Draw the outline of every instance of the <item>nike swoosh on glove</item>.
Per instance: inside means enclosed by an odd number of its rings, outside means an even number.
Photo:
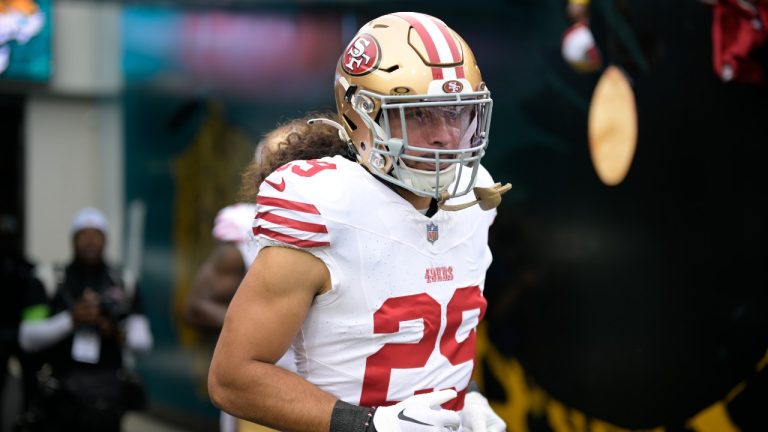
[[[506,424],[493,410],[490,406],[487,399],[480,393],[475,391],[470,391],[465,396],[464,408],[461,412],[462,432],[502,432],[506,431]]]
[[[456,397],[456,391],[451,389],[439,391],[412,396],[392,406],[382,407],[377,408],[373,417],[373,423],[377,432],[404,432],[443,431],[457,431],[461,423],[460,415],[455,411],[442,409],[440,405]]]

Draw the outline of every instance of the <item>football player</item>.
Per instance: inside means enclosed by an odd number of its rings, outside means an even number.
[[[480,163],[488,143],[492,100],[469,47],[459,35],[433,16],[408,12],[384,15],[364,25],[341,54],[334,83],[339,122],[315,121],[335,125],[353,153],[352,161],[344,156],[291,162],[270,174],[260,186],[253,230],[262,248],[230,304],[209,371],[209,392],[215,404],[227,412],[283,431],[404,431],[431,430],[500,431],[506,428],[479,393],[467,395],[474,365],[476,328],[487,307],[483,294],[485,273],[492,259],[486,238],[502,194],[511,186],[495,183]],[[273,365],[290,346],[295,350],[297,375]]]
[[[253,159],[244,171],[241,192],[243,202],[232,204],[221,209],[216,216],[212,233],[217,243],[196,274],[185,306],[184,321],[198,331],[218,334],[223,324],[227,307],[245,274],[258,252],[258,246],[251,234],[251,227],[256,211],[254,202],[258,186],[267,174],[287,163],[296,159],[309,159],[345,153],[347,147],[331,126],[311,126],[306,123],[311,118],[330,118],[330,113],[318,113],[286,122],[264,136],[257,147]],[[245,423],[238,424],[235,418],[222,413],[220,423],[222,432],[254,429]],[[293,351],[289,349],[276,364],[288,370],[295,371]]]

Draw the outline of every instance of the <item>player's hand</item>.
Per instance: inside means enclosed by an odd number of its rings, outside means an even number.
[[[480,393],[476,391],[471,391],[466,394],[465,399],[464,407],[461,413],[462,432],[502,432],[506,431],[506,424],[491,408],[486,398]]]
[[[460,416],[456,411],[441,409],[440,405],[456,397],[456,391],[451,389],[439,391],[412,396],[394,405],[385,407],[379,407],[374,414],[373,423],[377,432],[409,432],[432,431],[457,431],[461,423]]]

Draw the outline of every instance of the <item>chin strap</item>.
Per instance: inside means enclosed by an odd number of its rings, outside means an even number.
[[[473,201],[461,204],[451,205],[445,204],[449,197],[447,192],[442,192],[438,206],[441,210],[450,211],[456,211],[466,209],[478,203],[481,209],[487,211],[496,208],[501,202],[501,196],[513,187],[509,182],[504,185],[497,183],[490,187],[478,187],[472,188],[477,199]]]

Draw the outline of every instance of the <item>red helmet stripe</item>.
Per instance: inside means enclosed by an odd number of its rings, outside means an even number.
[[[448,45],[452,56],[455,63],[459,63],[461,60],[461,54],[457,45],[454,39],[449,32],[446,25],[443,23],[435,20],[437,28],[439,29]],[[463,66],[457,66],[455,69],[457,78],[461,79],[465,78]]]
[[[414,13],[396,13],[395,15],[407,21],[416,31],[423,43],[427,51],[428,59],[430,63],[440,63],[440,57],[435,43],[430,34],[424,25]],[[434,80],[443,79],[443,75],[442,68],[436,67],[432,67],[432,74]]]

